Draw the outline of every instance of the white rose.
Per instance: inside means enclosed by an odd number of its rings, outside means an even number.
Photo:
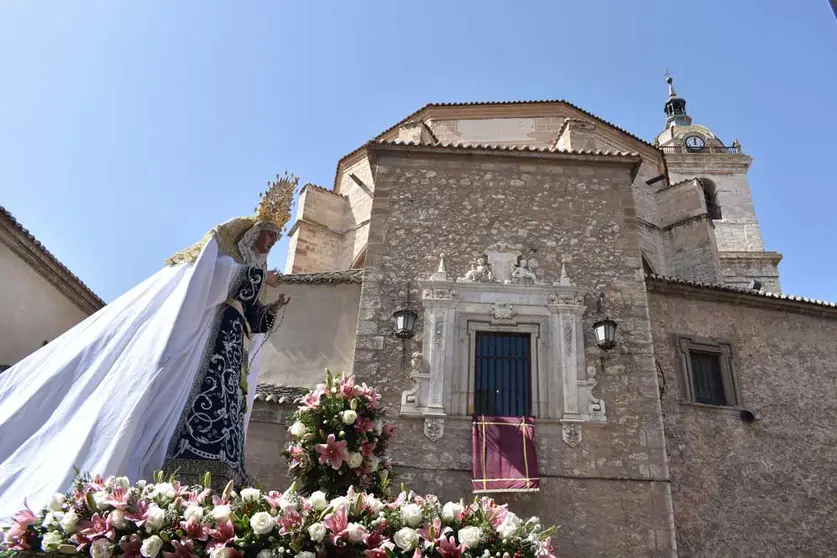
[[[299,438],[307,434],[308,430],[304,423],[300,421],[295,421],[290,428],[290,432],[294,437]]]
[[[375,420],[373,424],[374,431],[377,435],[381,435],[382,433],[383,424],[381,420]]]
[[[147,483],[147,481],[143,480],[139,480],[136,484],[136,488],[141,491],[142,490],[146,487]]]
[[[344,424],[349,425],[354,424],[357,419],[357,415],[356,411],[352,410],[347,410],[343,412],[342,420]]]
[[[256,558],[273,558],[273,551],[269,549],[264,549],[260,551],[259,552]]]
[[[126,527],[127,523],[124,517],[124,511],[116,509],[110,513],[109,517],[111,521],[112,525],[118,529],[122,529]]]
[[[451,522],[455,521],[458,515],[464,511],[464,507],[461,503],[449,502],[443,506],[442,513],[442,518],[446,521]]]
[[[523,522],[512,512],[508,512],[501,523],[496,527],[497,531],[503,539],[508,539],[519,529]]]
[[[123,489],[126,490],[130,488],[130,482],[128,477],[123,476],[114,478],[114,485]]]
[[[111,558],[114,550],[114,545],[109,542],[106,538],[101,538],[96,540],[91,544],[89,553],[92,558]]]
[[[354,469],[360,467],[363,462],[363,457],[360,453],[352,452],[349,456],[348,464],[350,468]]]
[[[378,470],[379,465],[379,459],[377,456],[371,455],[367,457],[369,470],[373,472]]]
[[[220,547],[222,548],[217,548],[210,553],[210,558],[229,558],[234,554],[234,549],[227,547]]]
[[[366,531],[362,524],[355,523],[349,523],[346,528],[346,531],[348,535],[349,541],[356,543],[362,541],[364,535]]]
[[[314,542],[319,543],[323,540],[327,532],[326,528],[323,524],[318,522],[311,525],[308,529],[309,535]]]
[[[298,553],[295,558],[316,558],[316,556],[313,552],[307,551],[303,551],[299,553]]]
[[[56,531],[49,531],[43,535],[41,548],[44,552],[48,552],[56,549],[63,541],[63,536],[60,532]]]
[[[267,512],[257,512],[250,518],[250,525],[256,535],[264,535],[270,533],[273,529],[275,525],[273,517]]]
[[[261,495],[261,490],[254,488],[246,488],[242,489],[240,495],[243,501],[258,501]]]
[[[78,517],[72,507],[64,516],[60,521],[60,525],[64,533],[70,534],[75,533],[78,521]]]
[[[154,488],[152,494],[152,498],[162,496],[163,498],[172,499],[175,497],[176,493],[175,489],[171,483],[158,483]]]
[[[59,493],[55,493],[51,498],[48,506],[50,510],[56,511],[60,511],[63,509],[63,505],[65,501],[65,496]]]
[[[404,527],[393,535],[393,540],[398,547],[405,551],[408,551],[415,547],[418,542],[419,537],[416,531],[408,527]]]
[[[321,491],[316,491],[311,494],[310,501],[313,508],[317,511],[321,511],[325,509],[328,505],[325,493]]]
[[[212,518],[217,522],[224,522],[229,520],[231,512],[230,506],[226,505],[219,505],[214,507],[211,513]]]
[[[468,526],[459,530],[457,537],[460,543],[466,545],[471,548],[476,547],[479,543],[482,536],[482,532],[481,528],[473,526]]]
[[[140,553],[146,558],[155,558],[159,554],[161,549],[162,549],[163,543],[162,539],[158,535],[153,535],[142,542]]]
[[[202,506],[195,504],[191,504],[186,507],[183,513],[184,518],[187,522],[191,520],[192,521],[198,522],[202,519],[204,511]]]
[[[418,527],[423,518],[423,512],[421,507],[414,503],[403,505],[401,509],[401,514],[406,524],[413,528]]]
[[[146,530],[150,533],[160,530],[164,523],[165,519],[165,511],[155,504],[151,504],[146,513]]]

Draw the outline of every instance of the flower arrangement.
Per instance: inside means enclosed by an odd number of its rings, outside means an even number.
[[[327,370],[326,382],[296,401],[298,407],[291,417],[289,431],[292,440],[283,454],[289,463],[289,472],[302,494],[311,494],[319,490],[328,495],[343,494],[351,487],[357,490],[379,495],[385,494],[391,482],[391,465],[385,453],[387,443],[396,433],[395,424],[383,422],[384,412],[380,405],[381,396],[375,389],[365,384],[357,385],[353,375],[340,374],[335,377]]]
[[[85,553],[94,558],[200,558],[319,558],[341,556],[364,558],[424,557],[445,558],[552,558],[551,529],[544,529],[536,518],[524,520],[489,498],[476,499],[469,505],[459,502],[442,503],[434,496],[421,497],[403,488],[395,499],[387,500],[351,488],[331,500],[320,490],[307,497],[297,493],[293,485],[284,493],[248,488],[235,492],[231,482],[219,496],[212,493],[207,475],[202,485],[188,487],[157,474],[154,483],[139,482],[133,486],[123,477],[77,479],[74,492],[66,495],[56,494],[45,510],[35,513],[27,509],[17,513],[14,526],[5,535],[8,550],[71,554]]]

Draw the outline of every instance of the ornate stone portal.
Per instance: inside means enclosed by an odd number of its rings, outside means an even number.
[[[594,396],[595,367],[586,367],[582,317],[586,309],[582,288],[572,285],[564,267],[558,281],[552,284],[540,283],[518,248],[502,242],[486,248],[485,258],[475,260],[468,273],[458,281],[449,280],[444,254],[436,272],[427,280],[421,282],[424,332],[423,355],[414,354],[411,376],[415,384],[402,395],[401,415],[425,418],[424,435],[435,442],[444,435],[444,422],[446,416],[469,416],[473,414],[476,336],[482,332],[503,332],[529,334],[531,341],[531,412],[540,419],[550,419],[562,422],[563,440],[573,448],[581,442],[581,424],[586,421],[606,421],[605,401]]]

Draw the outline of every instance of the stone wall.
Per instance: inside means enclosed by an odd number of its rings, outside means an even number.
[[[673,540],[666,459],[636,220],[631,184],[631,166],[602,158],[582,162],[548,156],[535,158],[474,155],[470,153],[436,155],[428,151],[405,153],[404,148],[376,147],[375,190],[361,299],[354,369],[360,380],[376,383],[389,409],[398,409],[402,391],[410,387],[403,351],[420,348],[421,338],[405,346],[392,335],[392,311],[405,300],[407,282],[426,277],[436,269],[439,252],[447,254],[449,274],[463,276],[468,261],[499,240],[521,246],[544,281],[557,281],[563,262],[575,283],[587,290],[584,337],[589,366],[600,362],[590,326],[596,318],[594,292],[604,291],[608,299],[608,311],[620,324],[621,344],[602,361],[595,393],[607,403],[608,423],[583,426],[583,442],[573,449],[562,442],[560,424],[540,421],[537,433],[543,477],[541,493],[521,497],[497,496],[521,513],[541,515],[545,521],[562,524],[562,534],[557,537],[559,554],[578,556],[671,556]],[[423,436],[421,420],[400,417],[401,434],[394,448],[394,459],[402,474],[420,491],[439,491],[450,497],[467,496],[470,465],[470,423],[467,417],[447,419],[445,436],[435,444]]]
[[[832,450],[837,446],[837,391],[834,341],[837,337],[837,311],[809,304],[780,302],[755,295],[729,294],[650,281],[649,303],[656,358],[666,386],[662,397],[679,556],[833,556],[837,517],[837,465]],[[756,412],[761,419],[751,423],[742,422],[737,410],[681,403],[680,367],[672,335],[685,335],[726,341],[731,344],[733,370],[743,406]]]

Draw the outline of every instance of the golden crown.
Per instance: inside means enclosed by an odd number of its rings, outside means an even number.
[[[298,177],[286,171],[283,176],[277,175],[275,181],[269,181],[267,191],[259,194],[260,202],[256,209],[256,216],[259,221],[267,221],[273,223],[279,230],[280,236],[284,231],[284,227],[290,219],[294,193],[299,181]]]

